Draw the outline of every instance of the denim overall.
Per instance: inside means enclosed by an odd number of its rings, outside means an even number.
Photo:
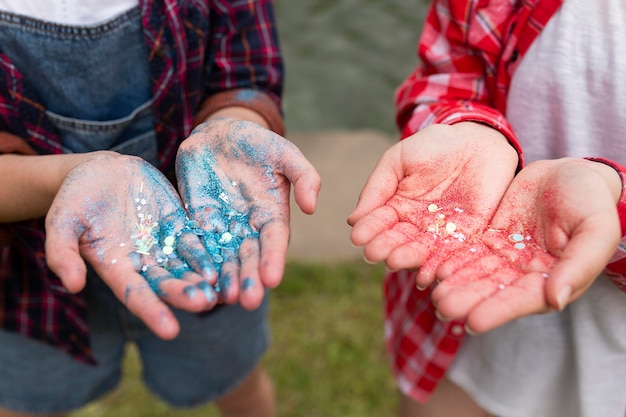
[[[81,153],[99,150],[113,150],[121,153],[139,156],[152,163],[156,163],[157,144],[154,132],[147,48],[144,41],[139,9],[134,8],[129,11],[100,25],[90,26],[71,26],[52,23],[8,13],[0,13],[0,45],[29,84],[37,91],[46,109],[47,116],[58,129],[64,151],[68,153]]]
[[[269,335],[266,319],[268,308],[267,296],[258,310],[247,311],[237,304],[216,308],[208,314],[199,315],[173,309],[182,330],[176,339],[169,341],[159,339],[119,301],[102,281],[90,273],[85,293],[89,312],[89,328],[92,345],[98,366],[90,366],[76,361],[57,349],[10,332],[0,331],[0,406],[31,413],[58,413],[76,409],[102,396],[117,385],[121,376],[120,367],[128,341],[136,345],[142,359],[144,383],[160,398],[173,407],[188,407],[213,400],[231,390],[255,365],[268,347]],[[105,149],[138,156],[155,164],[157,147],[153,121],[148,55],[143,36],[139,9],[135,8],[120,16],[98,26],[81,27],[61,25],[0,12],[0,47],[9,57],[28,83],[35,88],[47,109],[47,115],[60,132],[63,147],[66,152],[86,152]]]

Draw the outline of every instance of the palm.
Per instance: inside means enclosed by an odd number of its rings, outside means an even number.
[[[180,193],[191,218],[201,231],[206,249],[210,254],[216,269],[221,299],[226,302],[241,301],[244,307],[252,308],[257,306],[261,301],[265,286],[275,286],[281,280],[289,237],[290,201],[289,197],[291,182],[296,183],[296,200],[305,211],[312,212],[315,203],[303,198],[302,193],[319,188],[319,178],[311,165],[292,143],[270,131],[248,122],[229,120],[211,121],[197,128],[181,147],[177,160],[177,173]]]
[[[433,293],[433,299],[444,316],[454,318],[467,316],[471,328],[477,331],[486,331],[524,315],[547,311],[555,307],[562,307],[557,299],[558,293],[564,282],[575,288],[572,299],[584,292],[598,275],[615,249],[619,228],[614,201],[595,171],[588,169],[589,162],[574,160],[558,160],[531,164],[518,175],[507,191],[489,229],[484,234],[482,242],[484,256],[462,262],[447,261],[440,266],[439,275],[443,280]]]
[[[419,268],[418,285],[425,286],[432,282],[437,266],[444,260],[461,251],[469,250],[470,246],[480,235],[490,220],[501,197],[513,176],[518,161],[515,152],[502,137],[495,137],[482,126],[478,127],[481,137],[467,140],[456,131],[456,126],[433,126],[396,145],[385,154],[372,174],[361,195],[360,202],[350,218],[355,220],[351,238],[355,244],[363,246],[365,255],[368,260],[376,262],[384,260],[391,269]]]
[[[77,291],[85,285],[85,259],[120,299],[162,337],[171,337],[177,330],[174,317],[164,303],[191,311],[199,311],[213,307],[215,300],[194,296],[198,289],[202,289],[210,268],[199,240],[186,226],[186,214],[174,189],[157,169],[138,158],[108,154],[96,156],[72,170],[55,198],[46,219],[46,251],[48,263],[70,290]],[[164,321],[171,323],[162,328]]]

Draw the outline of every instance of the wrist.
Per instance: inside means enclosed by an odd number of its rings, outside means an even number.
[[[622,198],[624,184],[623,183],[623,176],[619,166],[611,161],[601,158],[585,158],[590,164],[589,166],[601,175],[604,179],[613,197],[616,204],[618,204]]]

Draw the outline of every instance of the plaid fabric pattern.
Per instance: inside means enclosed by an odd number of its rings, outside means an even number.
[[[463,121],[478,121],[492,126],[501,131],[518,151],[523,166],[522,153],[514,133],[504,117],[507,92],[512,75],[526,52],[548,21],[561,6],[563,0],[434,0],[428,12],[417,52],[421,63],[397,89],[395,99],[397,108],[396,119],[402,139],[431,124],[438,123],[451,124]],[[402,392],[418,401],[425,402],[445,374],[461,344],[465,333],[463,321],[442,322],[436,318],[430,290],[420,291],[415,288],[415,272],[399,271],[386,274],[384,283],[385,305],[385,338],[390,357],[392,371]],[[621,215],[624,211],[624,197],[618,206]]]
[[[272,0],[140,0],[140,6],[145,39],[150,51],[149,58],[154,103],[155,125],[159,147],[160,168],[165,172],[170,171],[180,142],[189,135],[194,126],[194,117],[199,107],[213,95],[227,90],[254,89],[260,98],[273,104],[279,114],[282,89],[283,65],[278,43]],[[85,304],[80,295],[73,295],[64,290],[59,279],[47,268],[45,260],[43,218],[30,221],[0,225],[0,324],[3,329],[52,344],[82,361],[93,363],[90,346]],[[4,53],[0,49],[0,130],[8,134],[0,136],[0,141],[21,138],[38,154],[62,154],[58,133],[47,119],[44,108],[37,95]],[[239,101],[232,94],[232,105],[252,106],[244,93]]]
[[[526,52],[548,21],[560,7],[564,0],[493,0],[435,0],[431,5],[418,48],[418,55],[422,62],[397,90],[395,98],[397,109],[396,119],[403,139],[430,124],[438,123],[451,124],[463,121],[478,121],[492,126],[501,131],[517,149],[523,166],[522,153],[514,133],[504,117],[507,92],[512,75]],[[385,300],[385,338],[391,361],[392,371],[402,392],[421,402],[425,402],[452,362],[465,334],[463,321],[442,322],[436,318],[430,290],[420,291],[415,288],[415,274],[407,271],[386,273],[384,286]],[[626,192],[623,192],[617,207],[620,218],[623,238],[618,250],[607,266],[606,272],[618,288],[626,292]],[[610,161],[594,159],[612,166],[625,178],[626,168]]]

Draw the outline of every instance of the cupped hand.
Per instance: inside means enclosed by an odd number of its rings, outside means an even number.
[[[161,338],[173,338],[178,332],[178,323],[167,305],[196,312],[213,308],[218,298],[209,290],[212,267],[199,237],[190,230],[184,209],[174,188],[158,170],[142,159],[109,152],[98,152],[88,157],[69,172],[52,203],[46,218],[46,259],[51,270],[57,274],[68,290],[78,292],[84,287],[86,279],[86,260],[125,305]]]
[[[384,261],[390,269],[407,269],[420,268],[417,278],[417,285],[424,288],[433,282],[438,264],[470,246],[488,224],[518,165],[518,155],[503,135],[488,126],[469,122],[452,125],[433,125],[396,144],[384,154],[373,171],[361,193],[357,206],[347,220],[352,227],[351,238],[353,244],[364,247],[365,258],[372,262]]]
[[[180,193],[191,218],[213,262],[217,279],[216,287],[222,302],[231,303],[239,301],[244,308],[253,309],[260,304],[266,287],[276,287],[282,279],[289,238],[290,210],[290,186],[294,184],[295,201],[303,212],[310,214],[314,212],[321,183],[318,173],[295,145],[279,135],[252,122],[232,119],[214,119],[199,125],[182,144],[177,155],[176,169]]]
[[[616,206],[621,190],[621,182],[617,173],[610,166],[581,159],[564,158],[559,160],[538,161],[529,165],[518,174],[507,191],[482,239],[483,247],[479,259],[468,259],[464,262],[450,260],[440,265],[438,277],[442,280],[432,293],[433,299],[441,315],[450,318],[467,317],[467,324],[472,331],[485,332],[522,316],[563,308],[585,292],[604,268],[615,251],[620,238],[620,227]]]

